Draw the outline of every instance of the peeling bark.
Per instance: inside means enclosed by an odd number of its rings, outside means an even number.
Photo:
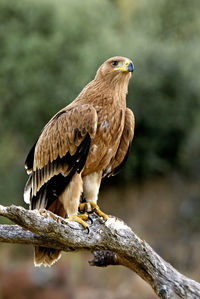
[[[89,233],[85,230],[77,223],[68,221],[64,219],[46,211],[40,212],[36,210],[27,210],[21,207],[13,206],[5,207],[0,205],[0,216],[4,216],[18,225],[0,225],[0,242],[34,245],[40,245],[46,247],[58,249],[69,252],[69,251],[88,250],[94,253],[93,261],[89,261],[90,265],[95,266],[122,265],[129,268],[151,285],[158,297],[166,299],[170,298],[184,298],[191,299],[200,298],[200,284],[195,281],[188,278],[180,273],[168,263],[161,258],[146,242],[142,240],[122,221],[112,216],[105,222],[100,218],[94,214],[92,215],[93,223],[89,224]]]

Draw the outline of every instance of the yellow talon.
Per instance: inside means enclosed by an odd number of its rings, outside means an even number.
[[[99,215],[99,216],[104,218],[105,221],[106,219],[107,221],[108,217],[105,213],[101,211],[98,205],[93,202],[84,202],[86,203],[81,203],[79,207],[80,211],[83,212],[97,212],[95,213]]]
[[[79,215],[73,215],[66,219],[68,221],[74,221],[79,223],[80,224],[86,229],[88,228],[88,224],[84,221],[87,221],[88,219],[88,215],[86,214],[81,214]]]

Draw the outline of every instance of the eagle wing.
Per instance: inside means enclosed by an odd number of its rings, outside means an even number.
[[[134,137],[135,119],[133,112],[128,108],[126,108],[125,113],[125,121],[123,130],[119,146],[114,157],[112,159],[105,173],[104,172],[104,176],[113,176],[119,173],[121,169],[125,164],[127,160],[133,138]]]
[[[25,164],[29,177],[24,192],[24,198],[26,202],[31,204],[31,208],[47,208],[64,190],[66,186],[76,172],[80,173],[85,164],[89,150],[91,141],[95,137],[97,126],[97,114],[95,109],[91,105],[85,104],[69,109],[64,109],[57,113],[44,128],[39,138],[29,153],[26,160]]]

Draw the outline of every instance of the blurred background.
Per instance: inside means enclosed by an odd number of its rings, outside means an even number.
[[[45,124],[55,113],[73,100],[87,83],[93,78],[98,67],[111,56],[119,55],[131,58],[135,66],[135,71],[130,81],[127,104],[134,112],[136,120],[135,137],[130,155],[126,166],[119,176],[103,182],[99,198],[100,207],[107,213],[120,217],[142,238],[146,240],[160,255],[185,275],[200,281],[200,188],[199,184],[200,156],[200,38],[200,0],[139,0],[72,0],[0,0],[0,203],[4,205],[16,204],[25,206],[22,196],[24,185],[27,178],[23,165],[27,154]],[[99,299],[103,297],[107,299],[126,299],[130,298],[153,299],[157,297],[146,283],[129,270],[121,267],[111,267],[103,269],[89,267],[87,261],[93,257],[88,253],[64,254],[59,262],[51,269],[33,267],[33,250],[30,246],[0,244],[0,299],[18,298]],[[1,218],[1,223],[9,223],[6,219]]]

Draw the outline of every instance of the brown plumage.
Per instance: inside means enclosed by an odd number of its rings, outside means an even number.
[[[73,102],[60,111],[47,123],[37,141],[29,153],[25,163],[29,177],[24,190],[24,198],[26,202],[30,204],[30,209],[40,209],[45,208],[64,218],[67,214],[70,219],[78,221],[86,227],[87,224],[78,218],[88,219],[86,216],[77,216],[81,195],[83,195],[87,205],[87,208],[90,203],[91,209],[96,206],[100,184],[103,176],[115,175],[126,161],[127,156],[134,133],[134,116],[131,110],[126,107],[126,96],[130,77],[133,70],[133,64],[129,59],[122,57],[114,57],[109,59],[101,65],[96,74],[95,78],[87,85]],[[61,256],[58,250],[36,247],[35,250],[35,265],[51,265]],[[100,215],[106,215],[97,209]]]

